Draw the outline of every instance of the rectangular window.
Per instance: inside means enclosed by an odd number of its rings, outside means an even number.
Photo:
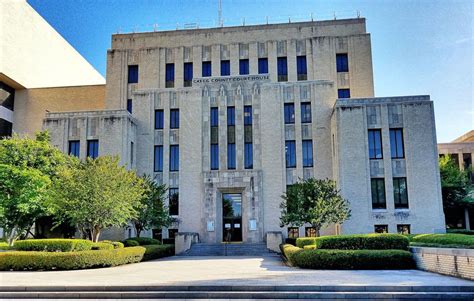
[[[303,80],[307,80],[307,67],[306,56],[297,56],[297,79],[298,81]]]
[[[248,106],[244,106],[244,125],[252,125],[252,106],[246,105]]]
[[[244,148],[244,168],[247,169],[252,169],[253,167],[253,144],[251,143],[245,143]]]
[[[258,73],[261,74],[268,74],[268,58],[259,58],[258,61]]]
[[[128,82],[129,84],[134,83],[138,83],[138,65],[129,65],[128,68]]]
[[[132,113],[132,99],[127,99],[127,111],[130,113]]]
[[[249,74],[249,60],[247,59],[240,59],[239,64],[239,74],[241,75],[245,75]]]
[[[403,133],[403,129],[390,129],[390,138],[391,154],[391,158],[394,159],[399,159],[404,158],[404,148]]]
[[[288,238],[295,239],[299,237],[299,228],[297,227],[288,227]]]
[[[212,65],[210,61],[205,61],[207,62],[202,62],[202,77],[210,77],[212,74]]]
[[[235,107],[227,107],[227,125],[230,126],[234,126],[235,124]]]
[[[211,127],[219,126],[218,125],[218,107],[212,107],[211,110]]]
[[[278,81],[287,81],[288,79],[287,60],[287,58],[285,57],[278,57],[277,60],[277,67]]]
[[[388,233],[388,225],[374,225],[374,232],[377,233]]]
[[[227,146],[227,168],[230,169],[235,169],[236,167],[236,154],[235,143],[229,143]]]
[[[130,165],[133,165],[134,161],[134,144],[132,141],[130,144]]]
[[[284,106],[284,114],[285,124],[294,124],[295,120],[294,105],[293,103],[285,103]]]
[[[72,141],[69,141],[69,148],[68,153],[69,155],[79,157],[80,155],[80,141],[76,140]]]
[[[176,236],[178,233],[178,229],[168,229],[168,238],[172,240],[174,240]]]
[[[179,115],[179,109],[171,109],[170,112],[170,128],[173,129],[178,129],[179,127],[180,120]]]
[[[340,54],[336,54],[336,62],[337,72],[347,72],[349,71],[348,62],[348,54],[346,53],[342,53]]]
[[[188,63],[184,63],[184,87],[190,87],[192,86],[193,74],[193,63],[191,62],[186,62]]]
[[[406,235],[411,234],[411,232],[410,225],[408,224],[400,224],[398,225],[397,226],[397,231],[399,234]]]
[[[174,67],[174,63],[169,63],[164,67],[166,68],[165,81],[165,87],[168,88],[173,88],[174,86],[174,74],[175,76]]]
[[[219,168],[219,151],[218,144],[211,144],[210,154],[211,164],[211,170],[218,170]]]
[[[169,188],[169,215],[179,215],[179,189],[177,188]]]
[[[395,205],[395,209],[404,209],[409,208],[408,202],[407,187],[406,178],[402,177],[404,178],[393,178],[394,199]]]
[[[93,159],[97,158],[98,157],[99,145],[99,141],[97,140],[88,140],[87,143],[87,156]]]
[[[315,228],[313,227],[305,227],[305,236],[308,237],[317,237],[317,233]]]
[[[312,122],[311,107],[311,103],[309,102],[302,102],[301,105],[301,122],[304,123],[310,123]]]
[[[295,168],[296,166],[296,145],[294,140],[292,141],[287,141],[285,142],[286,168]]]
[[[221,76],[229,76],[230,74],[230,61],[228,60],[222,60],[221,63]]]
[[[338,98],[340,99],[344,98],[348,98],[352,97],[350,95],[350,89],[338,89]]]
[[[164,111],[162,110],[155,110],[155,129],[163,129],[164,125]]]
[[[170,145],[170,171],[179,171],[179,145]]]
[[[312,140],[304,140],[302,141],[303,161],[303,167],[313,167],[313,151]]]
[[[385,185],[384,179],[382,178],[372,178],[371,181],[371,187],[372,205],[372,209],[386,209]]]
[[[161,145],[154,147],[154,172],[162,172],[163,170],[163,146]]]
[[[380,129],[376,129],[374,130],[370,130],[368,131],[369,153],[369,158],[372,159],[383,159],[382,148],[382,144],[381,131]]]

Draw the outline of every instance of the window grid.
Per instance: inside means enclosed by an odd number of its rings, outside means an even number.
[[[259,58],[258,61],[258,73],[261,74],[268,74],[268,58]]]
[[[230,74],[230,61],[228,60],[222,60],[221,63],[221,76],[229,76]]]
[[[277,60],[277,66],[278,80],[279,82],[283,81],[287,81],[288,79],[287,59],[287,57],[278,57]]]
[[[235,169],[236,167],[236,156],[235,143],[229,143],[227,146],[227,168],[230,169]]]
[[[312,121],[311,107],[311,103],[309,102],[302,102],[301,105],[301,122],[304,123],[311,123]]]
[[[161,110],[155,110],[155,129],[163,129],[164,125],[164,111],[160,109]]]
[[[88,140],[87,143],[87,156],[93,159],[97,158],[98,156],[99,145],[99,141],[97,140]]]
[[[295,122],[294,104],[292,103],[288,103],[284,104],[284,114],[285,124],[294,124]]]
[[[239,74],[241,75],[245,75],[249,74],[249,60],[247,59],[240,59],[239,64]]]
[[[69,147],[68,154],[72,156],[79,157],[80,155],[80,141],[78,140],[72,140],[74,141],[69,141]]]
[[[165,87],[168,88],[173,88],[174,86],[174,63],[170,63],[165,65],[166,70],[165,79]]]
[[[253,143],[245,143],[244,148],[244,168],[247,169],[252,169],[253,167]]]
[[[303,162],[303,167],[313,167],[313,149],[312,140],[303,140],[302,142]]]
[[[177,188],[169,188],[169,214],[174,216],[179,215],[179,189]]]
[[[295,168],[296,166],[296,147],[295,142],[294,140],[290,140],[285,142],[285,154],[286,168]]]
[[[202,77],[210,77],[212,74],[212,63],[209,61],[205,61],[207,62],[202,62]]]
[[[210,154],[211,164],[211,170],[218,170],[219,168],[219,151],[218,144],[211,144]]]
[[[371,187],[372,205],[372,209],[386,209],[385,185],[385,182],[383,178],[372,178],[371,181]]]
[[[184,63],[184,87],[190,87],[192,86],[193,72],[193,63],[191,62],[186,62],[188,63]]]
[[[347,72],[349,71],[348,60],[348,54],[346,53],[339,53],[341,54],[336,54],[336,64],[337,72]]]
[[[178,129],[179,127],[180,120],[179,115],[179,109],[171,109],[170,112],[170,128],[173,129]]]
[[[391,158],[394,159],[402,159],[405,157],[404,152],[404,144],[403,133],[403,129],[399,128],[401,129],[390,129],[390,138],[391,154]]]
[[[307,65],[306,56],[297,56],[297,79],[298,81],[303,80],[307,80]]]
[[[179,145],[170,145],[170,171],[179,171]]]
[[[407,187],[406,178],[402,177],[400,178],[393,178],[394,200],[395,205],[395,209],[405,209],[409,208],[407,191]]]
[[[154,172],[162,172],[163,170],[163,146],[161,145],[154,147]]]
[[[379,129],[375,129],[373,130],[369,130],[368,132],[369,148],[369,159],[383,159],[383,152],[382,143],[381,130]]]

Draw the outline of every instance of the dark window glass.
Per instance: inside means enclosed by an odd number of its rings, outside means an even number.
[[[249,74],[249,60],[247,59],[240,59],[239,64],[239,74],[241,75],[245,75]]]
[[[169,214],[172,215],[179,215],[179,189],[177,188],[169,188]]]
[[[186,62],[188,63],[184,63],[184,87],[188,87],[192,86],[193,72],[193,63],[191,62]]]
[[[348,57],[347,53],[342,53],[344,54],[336,54],[336,62],[337,72],[347,72],[349,71],[348,62]]]
[[[288,168],[292,168],[296,167],[296,148],[295,141],[286,141],[285,145],[286,163],[286,167]]]
[[[211,144],[211,148],[210,152],[211,158],[211,170],[218,170],[219,168],[219,151],[218,144]]]
[[[174,78],[175,74],[174,69],[174,63],[168,63],[170,64],[166,64],[165,85],[166,88],[170,88],[174,87]]]
[[[221,63],[221,76],[226,76],[230,75],[230,61],[228,60],[222,60]]]
[[[128,83],[138,83],[138,65],[129,65],[128,68]]]
[[[245,143],[244,148],[244,168],[247,169],[252,169],[253,167],[253,144],[251,143]]]
[[[390,137],[391,155],[392,159],[395,159],[404,158],[404,147],[403,134],[403,130],[401,129],[390,129]]]
[[[244,125],[252,125],[252,106],[244,106]]]
[[[170,145],[170,171],[179,171],[179,145]]]
[[[93,159],[97,158],[98,157],[99,145],[99,141],[97,140],[88,140],[87,143],[87,156]]]
[[[235,107],[227,107],[227,124],[228,126],[232,126],[235,125]]]
[[[210,61],[207,61],[202,63],[202,77],[210,77],[212,74],[212,65]]]
[[[398,225],[397,226],[397,232],[400,234],[406,235],[411,234],[411,232],[410,225],[408,224],[400,224]]]
[[[259,58],[258,61],[258,73],[261,74],[267,74],[268,72],[268,58]]]
[[[288,227],[288,238],[292,238],[295,239],[299,237],[299,228],[297,227]]]
[[[130,113],[132,113],[132,99],[127,99],[127,111]]]
[[[212,107],[211,110],[211,127],[218,126],[218,108],[216,107]]]
[[[385,185],[383,178],[372,178],[371,181],[371,188],[372,204],[372,208],[375,209],[386,209]]]
[[[155,146],[154,151],[154,171],[157,172],[162,172],[163,170],[163,146],[159,145],[161,146]]]
[[[170,128],[173,129],[178,129],[179,127],[180,122],[179,113],[179,109],[171,109],[170,112]]]
[[[368,131],[369,153],[369,158],[372,159],[381,159],[383,158],[382,149],[382,143],[381,132],[380,128],[375,130],[370,130]]]
[[[305,236],[308,237],[317,237],[317,232],[315,228],[313,227],[305,227]]]
[[[163,129],[164,125],[164,111],[162,110],[155,110],[155,129]]]
[[[69,152],[68,150],[69,155],[79,157],[80,155],[80,141],[76,140],[77,141],[69,141]]]
[[[407,187],[406,178],[393,178],[394,200],[395,204],[395,208],[398,209],[408,208],[409,207],[408,202]]]
[[[294,105],[293,103],[288,103],[284,104],[284,114],[285,124],[294,124],[295,120]]]
[[[304,123],[310,123],[312,122],[311,109],[311,103],[309,102],[302,102],[301,105],[301,122]]]
[[[278,57],[277,61],[277,65],[278,81],[287,81],[288,79],[287,60],[287,58],[285,57]]]
[[[303,161],[303,167],[313,167],[313,151],[312,140],[304,140],[302,141]]]
[[[228,169],[235,169],[236,167],[236,162],[235,143],[229,143],[227,147],[227,164]]]
[[[338,98],[342,99],[343,98],[350,98],[350,89],[338,89]]]
[[[178,233],[178,229],[168,229],[168,235],[169,239],[174,240],[176,236]]]
[[[297,56],[297,80],[307,80],[307,67],[306,56]]]
[[[134,159],[134,144],[132,141],[130,144],[130,165],[133,165]]]
[[[374,232],[377,233],[388,233],[388,225],[374,225]]]

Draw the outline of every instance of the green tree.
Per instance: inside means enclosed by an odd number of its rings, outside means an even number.
[[[470,182],[468,176],[469,170],[460,170],[454,160],[452,160],[450,156],[441,156],[439,159],[440,174],[441,178],[442,193],[444,206],[450,208],[459,208],[474,207],[474,200],[472,196],[473,187]]]
[[[349,207],[349,202],[341,197],[337,189],[334,181],[328,179],[320,180],[310,178],[304,181],[300,181],[293,185],[289,186],[286,193],[282,197],[283,200],[280,206],[281,210],[281,215],[280,219],[282,227],[286,225],[295,226],[302,226],[306,223],[311,224],[316,229],[317,233],[323,228],[335,223],[341,223],[350,218],[351,214]]]
[[[141,232],[153,228],[160,228],[169,226],[173,221],[164,203],[165,196],[167,190],[165,185],[158,185],[150,176],[144,176],[143,178],[145,190],[144,196],[141,200],[137,209],[138,214],[136,218],[131,221],[135,228],[137,237],[140,237]]]
[[[50,205],[59,221],[69,221],[84,232],[89,231],[94,242],[98,241],[101,232],[104,228],[125,226],[131,220],[136,218],[138,214],[136,209],[144,195],[145,191],[143,179],[137,176],[134,171],[127,171],[124,167],[119,165],[118,157],[103,156],[96,159],[90,159],[59,169],[58,177],[53,186],[53,197],[50,201]]]
[[[0,225],[4,230],[9,245],[12,246],[17,239],[22,235],[26,234],[39,216],[43,215],[45,210],[44,205],[45,200],[48,196],[48,189],[50,186],[50,179],[39,171],[32,168],[20,168],[10,165],[0,164]]]

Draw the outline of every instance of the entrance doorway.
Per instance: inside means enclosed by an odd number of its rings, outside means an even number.
[[[242,198],[241,194],[235,193],[225,193],[222,198],[223,218],[223,242],[242,242]]]

